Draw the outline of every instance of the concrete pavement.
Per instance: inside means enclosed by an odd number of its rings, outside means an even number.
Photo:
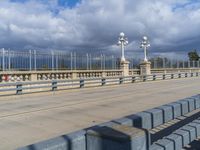
[[[158,81],[147,82],[112,86],[71,90],[52,92],[32,94],[18,96],[0,97],[0,149],[5,150],[13,149],[57,136],[107,121],[144,110],[180,99],[200,93],[200,78],[192,78],[172,80]]]

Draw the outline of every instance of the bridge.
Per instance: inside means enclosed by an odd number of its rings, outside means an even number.
[[[92,69],[91,56],[87,55],[86,60],[85,67],[78,63],[82,68],[77,69],[77,57],[72,55],[66,63],[71,69],[59,70],[59,58],[54,53],[43,63],[39,56],[31,51],[20,60],[21,64],[15,63],[19,61],[18,57],[11,56],[10,51],[2,50],[2,70],[0,73],[0,121],[0,149],[13,150],[11,149],[26,150],[41,150],[48,149],[55,150],[59,149],[64,150],[161,150],[179,150],[191,143],[200,135],[200,120],[199,115],[200,104],[199,87],[200,77],[200,61],[187,61],[177,62],[174,68],[173,61],[167,68],[167,62],[163,58],[162,68],[155,68],[157,63],[148,61],[147,56],[147,49],[150,45],[147,37],[143,37],[141,45],[144,50],[145,58],[136,68],[130,67],[130,61],[125,60],[124,51],[124,46],[128,44],[127,37],[126,39],[124,33],[120,33],[119,44],[121,47],[121,60],[112,58],[108,65],[112,65],[111,69],[106,67],[106,57],[95,58],[94,61],[99,61],[100,65],[95,64],[95,69]],[[13,61],[15,68],[11,68]],[[63,64],[65,62],[62,57]]]
[[[167,103],[176,101],[183,98],[199,94],[200,88],[199,84],[200,80],[199,76],[191,78],[184,78],[169,80],[163,80],[144,82],[140,82],[132,84],[126,84],[106,86],[100,87],[58,91],[49,93],[49,92],[31,94],[6,96],[0,97],[0,133],[1,149],[7,149],[5,150],[13,149],[62,135],[67,133],[99,124],[107,121],[125,116]]]

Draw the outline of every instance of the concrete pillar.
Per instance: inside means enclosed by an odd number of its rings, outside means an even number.
[[[37,81],[37,73],[32,73],[31,76],[30,80],[33,81]]]
[[[122,70],[123,77],[124,76],[129,76],[129,61],[121,61],[120,64],[120,70]]]
[[[102,72],[102,77],[107,77],[107,76],[105,71]]]
[[[150,75],[151,73],[151,62],[147,61],[145,63],[145,61],[141,63],[140,66],[140,75]]]
[[[77,72],[73,71],[72,74],[71,78],[73,79],[77,79]]]

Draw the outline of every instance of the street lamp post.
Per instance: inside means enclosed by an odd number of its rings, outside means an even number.
[[[150,47],[150,44],[147,37],[145,36],[144,35],[141,43],[141,46],[139,47],[144,48],[144,62],[147,62],[148,61],[147,56],[147,48]]]
[[[122,46],[121,47],[121,61],[125,61],[125,57],[124,52],[125,47],[128,43],[128,39],[126,38],[124,33],[122,31],[119,36],[118,45]]]

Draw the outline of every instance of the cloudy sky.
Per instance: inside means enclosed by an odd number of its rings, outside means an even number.
[[[0,47],[8,48],[18,50],[27,50],[31,49],[44,50],[49,50],[53,49],[62,50],[70,50],[75,49],[84,52],[88,50],[99,51],[100,49],[111,53],[115,53],[119,52],[119,47],[116,46],[119,34],[122,30],[129,39],[129,44],[126,49],[126,54],[135,54],[142,51],[139,47],[140,42],[143,35],[147,35],[151,43],[151,48],[149,49],[149,53],[162,55],[187,54],[188,51],[192,49],[200,49],[200,0],[0,0]]]

